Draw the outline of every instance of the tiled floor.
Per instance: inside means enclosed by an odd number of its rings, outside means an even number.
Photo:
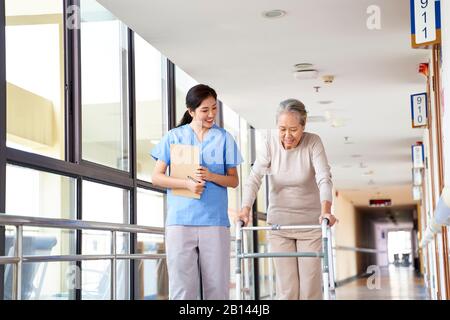
[[[379,285],[378,289],[376,286],[377,282],[372,278],[362,278],[337,288],[336,291],[336,299],[339,300],[424,300],[428,299],[424,283],[423,278],[417,277],[413,269],[405,267],[397,267],[391,266],[388,268],[383,268],[380,270]]]

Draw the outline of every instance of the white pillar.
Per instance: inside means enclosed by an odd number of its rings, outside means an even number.
[[[444,171],[444,182],[446,186],[450,186],[450,0],[441,0],[441,18],[442,52],[443,56],[442,57],[442,81],[444,100],[443,98],[444,107],[443,124],[442,122],[443,130],[443,141]]]

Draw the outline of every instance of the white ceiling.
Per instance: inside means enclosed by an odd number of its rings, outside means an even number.
[[[417,72],[419,62],[427,62],[429,54],[427,50],[410,49],[409,0],[316,0],[312,1],[290,0],[281,1],[269,0],[224,1],[186,0],[99,0],[99,2],[199,82],[207,83],[218,91],[219,98],[257,128],[274,128],[274,114],[279,101],[291,97],[303,100],[311,116],[331,115],[331,120],[321,123],[307,123],[307,131],[318,133],[323,139],[331,165],[336,188],[363,191],[369,197],[377,190],[411,184],[410,145],[422,137],[422,129],[411,129],[409,98],[410,94],[425,91],[426,79]],[[302,62],[313,63],[320,73],[316,80],[296,80],[292,75],[293,65]],[[365,24],[370,15],[365,11],[372,4],[381,8],[381,30],[369,30]],[[281,9],[287,12],[286,17],[270,20],[262,17],[262,11]],[[334,83],[326,86],[319,78],[324,74],[336,75]],[[319,100],[333,100],[332,104],[320,105]],[[345,124],[340,127],[331,127],[332,122]],[[343,144],[346,135],[353,144]],[[374,171],[372,176],[363,176],[366,171]],[[318,93],[312,88],[316,85],[322,86]],[[367,184],[371,178],[375,184]]]

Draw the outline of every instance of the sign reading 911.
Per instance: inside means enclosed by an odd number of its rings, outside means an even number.
[[[427,94],[425,93],[418,93],[420,94],[415,94],[411,95],[411,107],[412,127],[414,128],[427,126]]]
[[[416,48],[438,43],[441,41],[441,37],[440,6],[440,0],[410,0],[411,28],[411,35],[412,47]]]

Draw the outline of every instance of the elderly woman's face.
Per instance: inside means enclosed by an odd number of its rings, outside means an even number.
[[[291,149],[296,147],[299,143],[301,138],[304,131],[304,126],[300,125],[299,119],[297,115],[291,112],[284,112],[279,116],[278,121],[278,125],[279,137],[285,149]]]

